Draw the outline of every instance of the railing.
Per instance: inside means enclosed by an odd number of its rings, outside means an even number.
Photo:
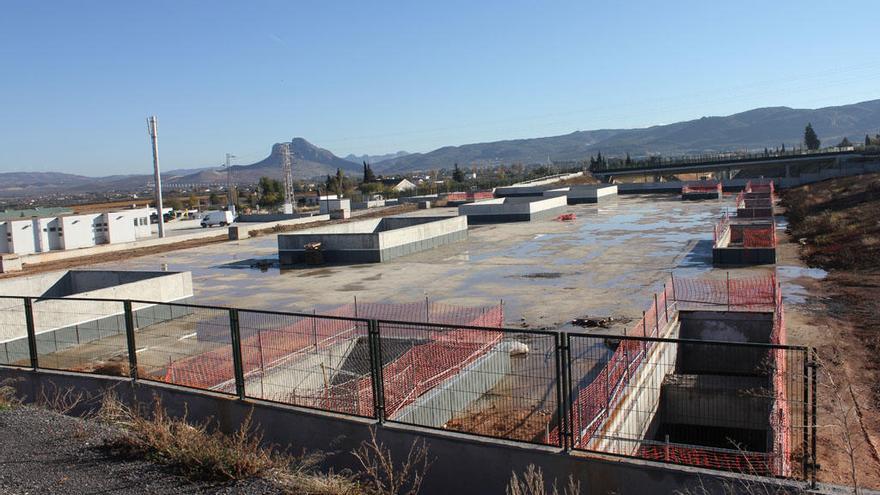
[[[735,152],[662,157],[653,157],[647,160],[639,160],[626,164],[622,159],[610,160],[607,168],[595,171],[599,174],[618,171],[636,171],[641,169],[670,168],[692,165],[705,165],[730,164],[782,160],[794,158],[809,158],[813,157],[820,158],[851,154],[858,152],[852,147],[831,147],[818,150],[793,149],[786,151],[750,152]]]
[[[688,182],[682,186],[682,194],[697,193],[717,193],[721,194],[723,186],[721,182],[713,181],[701,181],[697,182]]]
[[[128,377],[289,405],[492,438],[760,474],[808,479],[814,476],[815,374],[811,349],[784,345],[784,322],[776,279],[699,280],[674,278],[656,294],[641,318],[619,334],[589,334],[504,328],[501,307],[458,308],[436,304],[372,305],[344,306],[324,315],[253,310],[150,301],[0,296],[0,329],[15,336],[0,342],[0,364]],[[764,344],[716,342],[708,335],[695,340],[680,320],[684,310],[760,311],[774,318]],[[426,316],[417,322],[381,318],[388,314],[411,314],[419,306]]]

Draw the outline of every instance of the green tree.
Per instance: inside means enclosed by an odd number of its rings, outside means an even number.
[[[261,205],[269,207],[276,206],[283,202],[283,184],[278,180],[263,176],[258,180],[258,189],[260,197],[259,202]]]
[[[458,163],[455,163],[453,172],[452,177],[453,181],[460,183],[464,182],[465,179],[464,174],[460,167],[459,167]]]
[[[625,165],[629,166],[630,165],[632,164],[632,161],[629,153],[627,151],[625,159]]]
[[[851,142],[849,141],[847,137],[844,137],[842,141],[836,147],[843,148],[852,146]]]
[[[191,193],[188,202],[188,208],[193,209],[197,209],[199,206],[199,200],[195,193]]]
[[[173,210],[178,211],[182,210],[183,206],[182,201],[178,198],[170,198],[168,202],[168,206],[172,208]]]
[[[216,192],[211,192],[209,196],[209,201],[210,205],[218,205],[220,201],[220,199]]]
[[[337,195],[340,199],[342,197],[344,190],[344,180],[345,178],[343,173],[339,167],[336,173],[335,182]]]
[[[804,134],[804,142],[808,150],[817,150],[820,148],[821,142],[818,137],[811,124],[809,122],[805,129]]]
[[[373,183],[377,182],[377,179],[371,167],[372,166],[365,161],[363,163],[363,183]]]
[[[867,134],[866,133],[865,140],[865,145],[866,147],[871,146],[871,139],[869,135]]]

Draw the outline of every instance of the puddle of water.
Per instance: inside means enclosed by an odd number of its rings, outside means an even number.
[[[797,279],[795,278],[805,277],[817,280],[821,280],[827,277],[828,272],[820,268],[815,268],[791,266],[777,266],[777,272],[781,279],[786,280]]]
[[[793,281],[802,278],[807,278],[815,280],[821,280],[827,277],[827,273],[824,269],[793,266],[777,266],[777,274],[779,275],[782,285],[783,298],[784,302],[794,304],[805,304],[810,294],[808,290],[802,285]]]

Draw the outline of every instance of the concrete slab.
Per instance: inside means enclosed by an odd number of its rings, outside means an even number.
[[[468,239],[398,258],[389,263],[317,267],[306,269],[287,270],[278,268],[278,234],[128,259],[120,262],[94,264],[90,267],[103,269],[156,270],[165,265],[172,271],[192,271],[195,299],[200,303],[274,310],[309,312],[351,303],[353,297],[366,302],[409,302],[426,295],[433,301],[467,306],[496,304],[503,296],[508,323],[536,327],[567,327],[572,319],[586,315],[616,315],[640,318],[645,302],[673,269],[684,277],[710,272],[712,236],[710,226],[733,201],[733,197],[724,202],[681,202],[675,197],[622,196],[616,201],[565,207],[564,213],[574,213],[577,218],[570,222],[525,222],[494,224],[469,228]],[[406,213],[408,217],[456,215],[456,208],[439,208]],[[268,261],[268,268],[258,268],[254,261]]]
[[[458,208],[459,215],[467,216],[469,225],[511,222],[524,222],[554,217],[562,213],[567,203],[565,195],[551,198],[541,199],[508,197],[489,200],[463,205]]]
[[[566,196],[569,205],[589,203],[597,203],[601,200],[609,199],[617,196],[618,190],[616,185],[597,184],[599,185],[580,185],[548,190],[543,192],[543,197],[553,197]]]
[[[306,245],[320,242],[323,261],[335,263],[368,263],[384,262],[399,257],[461,240],[467,238],[467,219],[463,217],[386,217],[321,227],[290,234],[283,234],[278,237],[279,262],[285,266],[305,262],[306,258]]]

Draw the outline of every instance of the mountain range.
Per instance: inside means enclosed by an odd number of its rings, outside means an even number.
[[[554,161],[583,160],[599,152],[607,156],[621,156],[627,153],[634,157],[652,154],[677,155],[740,150],[757,150],[785,145],[791,147],[801,142],[805,125],[811,123],[824,145],[835,145],[845,137],[854,143],[863,142],[865,134],[875,135],[880,129],[880,99],[852,104],[814,109],[795,109],[787,107],[764,107],[726,116],[704,117],[684,122],[633,129],[606,129],[574,132],[557,136],[489,142],[444,147],[425,153],[398,152],[386,155],[349,155],[344,159],[299,137],[288,142],[293,161],[294,178],[311,179],[335,174],[337,169],[351,175],[361,174],[363,161],[370,162],[375,173],[387,175],[446,168],[458,163],[466,167],[516,163],[530,164]],[[47,191],[95,191],[141,187],[151,180],[151,175],[110,176],[98,178],[51,172],[0,172],[0,197],[25,196]],[[266,158],[253,164],[232,166],[235,182],[256,182],[262,175],[281,179],[281,143],[275,143]],[[163,174],[164,183],[224,183],[227,175],[219,167],[173,170]]]
[[[398,152],[379,155],[366,155],[368,154],[360,155],[350,154],[345,157],[345,160],[357,163],[361,163],[365,162],[369,164],[378,163],[387,160],[404,157],[411,154],[405,151],[398,151]]]
[[[573,132],[565,135],[527,139],[510,140],[445,147],[426,153],[418,153],[380,162],[374,168],[378,174],[449,167],[455,163],[468,166],[518,162],[526,164],[554,161],[582,160],[601,151],[605,156],[621,156],[629,152],[633,157],[652,154],[679,155],[742,150],[758,150],[777,147],[784,143],[789,147],[800,144],[806,124],[811,123],[824,145],[836,145],[846,136],[853,143],[863,142],[866,133],[873,135],[880,130],[880,99],[853,104],[815,109],[795,109],[787,107],[766,107],[722,117],[708,117],[665,125],[634,129],[609,129]]]

